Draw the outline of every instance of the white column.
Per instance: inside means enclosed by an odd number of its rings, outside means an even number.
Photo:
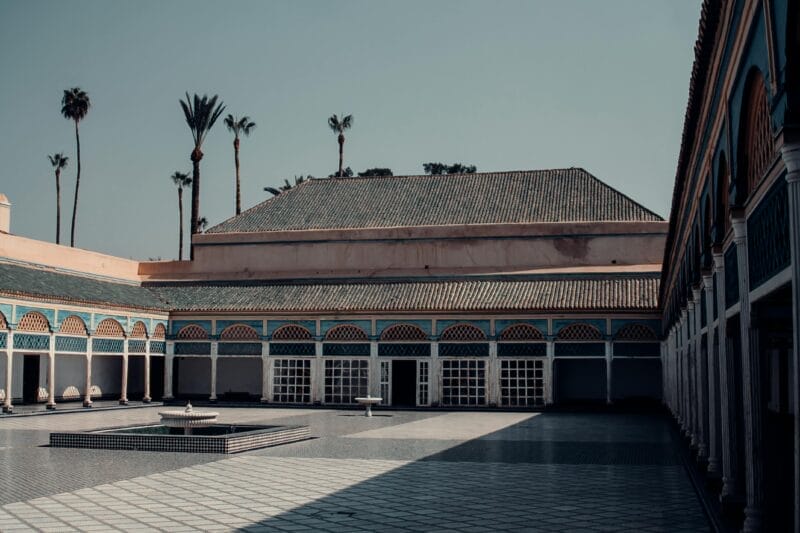
[[[381,397],[381,388],[380,384],[381,378],[381,365],[378,356],[378,344],[377,340],[371,340],[370,345],[369,370],[368,372],[369,378],[368,392],[370,396],[377,397]],[[391,402],[391,398],[383,398],[383,405],[389,405]]]
[[[687,350],[686,319],[687,321],[687,308],[682,308],[681,313],[679,327],[680,342],[679,355],[681,367],[680,385],[681,397],[681,405],[680,409],[681,415],[681,427],[685,435],[690,436],[690,414],[688,410],[689,400],[689,380]]]
[[[605,344],[606,377],[606,402],[609,406],[612,402],[613,395],[612,394],[612,382],[613,384],[612,375],[612,342],[610,339],[606,339],[604,344]]]
[[[56,409],[55,394],[55,337],[53,333],[50,333],[49,338],[48,365],[48,398],[46,406],[47,409]]]
[[[174,348],[175,346],[174,341],[166,341],[166,349],[164,367],[164,400],[170,400],[174,399],[172,387],[173,377]]]
[[[441,401],[441,366],[439,358],[439,345],[438,341],[431,341],[431,358],[429,372],[429,384],[430,404],[433,406],[438,406]]]
[[[696,379],[697,370],[694,337],[696,335],[695,326],[696,305],[694,300],[689,300],[687,304],[686,341],[686,355],[688,374],[687,389],[689,392],[687,409],[688,407],[689,419],[690,445],[694,447],[698,446],[698,421]]]
[[[701,290],[699,286],[693,289],[693,297],[695,302],[694,339],[695,382],[696,398],[696,427],[698,450],[698,458],[702,460],[706,460],[708,453],[707,443],[708,425],[708,421],[706,389],[707,378],[705,361],[703,357],[701,328],[702,330],[702,313]]]
[[[315,341],[315,358],[313,362],[312,377],[312,402],[317,403],[317,402],[324,403],[325,394],[323,350],[322,338],[318,337]]]
[[[494,340],[490,340],[489,345],[489,352],[487,380],[487,390],[488,396],[487,400],[490,407],[495,407],[501,404],[500,381],[499,363],[497,353],[497,342]]]
[[[716,423],[718,412],[716,382],[719,371],[714,351],[714,342],[715,332],[713,326],[714,287],[712,274],[708,273],[703,275],[703,283],[705,290],[707,322],[706,349],[706,364],[707,404],[708,422],[707,426],[708,462],[708,473],[713,477],[717,477],[721,474],[720,465],[718,438]]]
[[[554,389],[555,385],[554,380],[554,341],[552,336],[548,335],[546,343],[547,366],[546,383],[546,405],[554,405]]]
[[[269,343],[266,341],[262,341],[262,354],[261,358],[262,364],[262,392],[260,401],[263,403],[271,403],[273,400],[272,379],[272,367],[271,362],[268,356],[269,352]]]
[[[144,372],[144,390],[143,403],[150,403],[152,399],[151,396],[151,385],[150,381],[151,367],[151,342],[149,337],[145,341],[145,349]]]
[[[762,441],[762,412],[760,370],[760,352],[757,348],[757,333],[754,338],[756,346],[751,344],[751,313],[749,297],[749,270],[746,219],[736,217],[733,221],[734,239],[736,243],[740,300],[740,324],[742,367],[742,386],[744,410],[744,439],[746,486],[747,503],[745,509],[745,520],[742,531],[760,531],[763,499],[763,463],[761,455]]]
[[[13,413],[12,394],[12,389],[13,377],[12,373],[13,367],[13,330],[9,329],[7,334],[6,361],[5,384],[6,397],[5,397],[3,405],[3,413]]]
[[[87,351],[85,361],[86,359],[84,394],[83,406],[88,408],[92,406],[91,394],[92,380],[92,359],[93,353],[91,336],[87,336]]]
[[[793,362],[792,367],[794,375],[790,381],[794,384],[793,391],[794,436],[794,519],[795,529],[800,528],[800,142],[787,142],[788,138],[781,149],[781,155],[787,171],[786,175],[789,218],[791,258],[793,326],[792,340],[793,348]]]
[[[122,369],[121,384],[121,392],[119,402],[120,405],[127,405],[128,403],[127,393],[128,383],[129,356],[128,349],[128,338],[126,337],[123,341]]]
[[[213,402],[217,400],[217,370],[218,348],[218,341],[212,341],[211,344],[210,354],[211,364],[211,377],[209,401]]]

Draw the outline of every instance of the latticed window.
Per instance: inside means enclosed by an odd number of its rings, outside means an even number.
[[[339,359],[335,360],[326,360],[324,372],[325,403],[338,404],[349,404],[356,403],[354,398],[366,396],[368,391],[368,376],[369,364],[367,360],[356,360]]]
[[[423,330],[417,326],[410,324],[397,324],[386,329],[381,335],[380,340],[385,342],[398,341],[423,341],[427,340],[427,336]]]
[[[774,149],[771,131],[770,116],[765,82],[760,72],[756,70],[749,77],[745,101],[745,108],[742,114],[742,122],[740,154],[742,163],[742,175],[747,185],[747,194],[752,193],[763,177],[773,159]]]
[[[164,325],[160,323],[155,326],[153,333],[151,337],[153,339],[164,339],[166,335],[166,329]]]
[[[486,366],[484,360],[442,360],[442,387],[441,392],[443,405],[459,406],[478,405],[486,405]]]
[[[124,337],[124,331],[121,325],[115,319],[103,319],[98,325],[95,331],[95,336],[108,337]]]
[[[307,359],[276,359],[272,361],[273,365],[273,401],[281,403],[309,403],[311,400],[311,361]]]
[[[657,340],[657,336],[653,329],[643,324],[629,324],[622,327],[616,334],[615,338],[621,340]]]
[[[87,329],[82,319],[77,316],[73,315],[66,318],[61,324],[59,332],[64,334],[75,335],[87,335]]]
[[[190,325],[186,326],[179,331],[176,338],[183,340],[187,339],[191,340],[202,339],[207,339],[208,335],[206,331],[200,326],[195,324]]]
[[[22,331],[39,332],[49,332],[49,323],[46,317],[40,313],[36,312],[28,312],[20,320],[16,330]]]
[[[275,330],[272,336],[272,340],[301,340],[303,341],[312,340],[312,334],[307,328],[294,324],[282,326]]]
[[[544,404],[545,390],[544,359],[528,359],[526,360],[501,360],[500,380],[501,404],[505,406],[539,406]]]
[[[130,338],[135,338],[139,339],[146,338],[147,334],[147,330],[145,325],[142,321],[137,321],[134,325],[131,331]]]
[[[361,341],[368,341],[368,336],[362,329],[356,326],[348,324],[336,326],[327,332],[325,339],[327,341],[340,341],[344,342]]]
[[[440,336],[440,341],[446,342],[459,341],[477,341],[486,340],[486,335],[477,327],[470,324],[456,324],[445,329]]]
[[[558,340],[602,340],[603,337],[600,331],[595,327],[589,324],[581,323],[577,323],[565,327],[560,330],[557,336]]]
[[[719,229],[715,236],[718,243],[722,243],[730,227],[729,206],[730,176],[724,152],[720,157],[718,173],[717,204],[716,218]]]
[[[504,329],[500,335],[500,340],[505,341],[519,341],[544,340],[544,337],[540,330],[529,324],[515,324]]]
[[[1,312],[0,314],[0,329],[3,330],[8,329],[8,327],[7,322],[5,317]]]
[[[236,324],[226,328],[220,335],[220,340],[258,340],[259,338],[258,332],[253,328],[244,324]]]

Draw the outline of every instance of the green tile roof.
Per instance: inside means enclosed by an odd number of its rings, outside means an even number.
[[[116,307],[125,307],[150,310],[166,310],[165,304],[159,300],[156,294],[137,284],[111,281],[61,272],[51,269],[8,263],[0,263],[0,294],[10,296],[29,297],[93,305],[110,305]]]
[[[174,311],[235,311],[287,313],[368,312],[489,312],[570,311],[656,311],[659,273],[630,275],[563,276],[556,278],[485,278],[430,280],[381,280],[254,282],[147,283],[148,287]]]
[[[601,181],[582,168],[467,174],[463,175],[314,179],[266,201],[210,229],[206,233],[252,232],[290,230],[362,228],[470,224],[602,221],[662,221],[661,217]]]

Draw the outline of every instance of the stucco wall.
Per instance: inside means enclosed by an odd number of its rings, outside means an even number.
[[[121,390],[122,357],[116,356],[98,356],[96,355],[92,357],[92,386],[98,388],[101,396],[113,399],[119,397]]]
[[[258,395],[260,398],[262,391],[262,373],[261,369],[262,365],[260,358],[219,358],[217,364],[217,392],[220,396],[228,392],[238,393],[246,392],[252,395]]]
[[[211,381],[211,362],[210,358],[205,357],[201,358],[176,358],[178,369],[177,395],[199,395],[207,397],[210,393]]]
[[[55,365],[55,395],[57,399],[79,400],[83,397],[85,385],[85,373],[86,357],[79,355],[57,355]]]

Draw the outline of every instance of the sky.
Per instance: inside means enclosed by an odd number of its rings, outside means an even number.
[[[357,172],[373,167],[390,167],[396,175],[421,174],[424,161],[461,162],[488,171],[581,167],[666,218],[672,195],[701,0],[400,0],[239,0],[230,2],[199,0],[0,0],[0,189],[12,202],[11,233],[55,242],[55,177],[47,155],[63,151],[71,160],[62,175],[62,243],[68,243],[76,170],[74,125],[60,115],[62,90],[77,86],[88,92],[92,108],[80,125],[82,169],[76,228],[76,246],[133,259],[176,259],[178,236],[177,191],[169,176],[176,171],[191,172],[192,139],[178,102],[187,93],[218,94],[230,114],[250,116],[258,126],[241,144],[242,205],[246,209],[272,196],[262,190],[298,175],[328,176],[338,168],[338,144],[326,121],[331,114],[353,114],[353,128],[346,133],[345,164]],[[201,214],[213,225],[235,215],[233,137],[219,120],[208,135],[201,164]],[[184,213],[188,229],[188,190]]]

